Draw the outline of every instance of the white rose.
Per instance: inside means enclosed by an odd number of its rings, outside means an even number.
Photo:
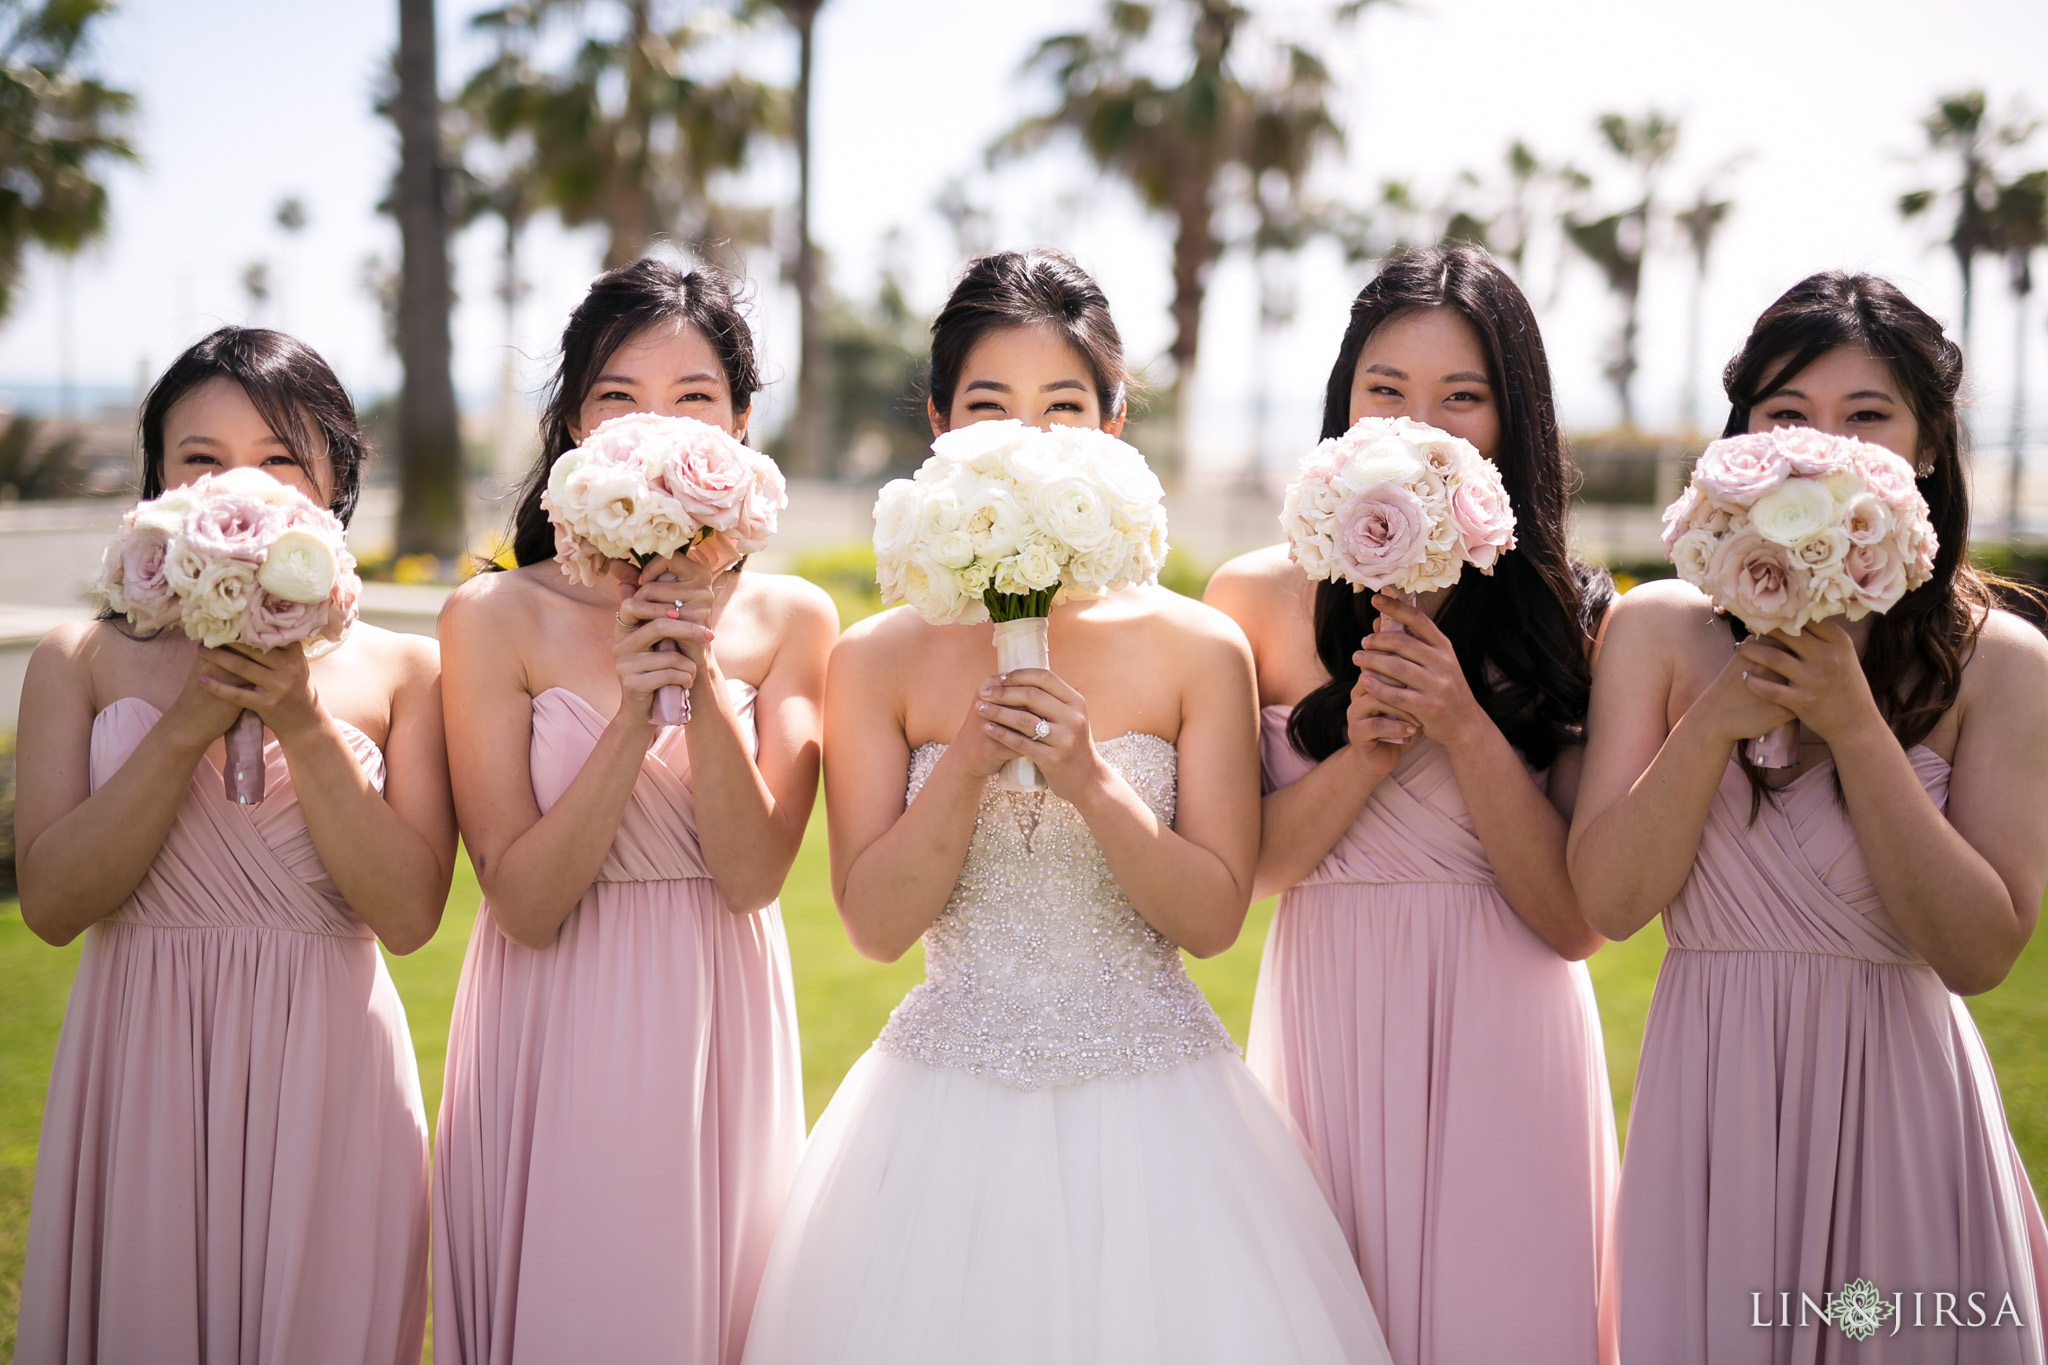
[[[875,504],[873,546],[878,563],[898,562],[910,553],[915,540],[921,497],[921,489],[911,480],[897,479],[882,487]]]
[[[198,501],[188,488],[170,489],[155,499],[139,504],[131,514],[135,527],[160,531],[169,538],[181,534],[191,513],[198,505]]]
[[[1756,500],[1749,510],[1751,525],[1767,540],[1788,548],[1799,544],[1833,522],[1835,515],[1835,499],[1828,489],[1813,481],[1802,478],[1791,478]]]
[[[239,637],[241,620],[256,589],[256,570],[241,560],[223,558],[210,561],[198,576],[190,594],[185,597],[183,623],[186,633],[210,649],[231,642]]]
[[[1098,484],[1080,471],[1043,480],[1029,490],[1029,511],[1040,531],[1077,554],[1095,551],[1107,546],[1115,536],[1111,505]]]
[[[295,492],[263,468],[253,467],[238,467],[209,476],[209,484],[213,489],[269,505],[283,505],[291,502]]]
[[[601,552],[613,559],[629,559],[633,554],[632,535],[640,518],[640,508],[648,493],[645,481],[636,469],[594,464],[578,471],[571,480],[583,501],[581,528],[586,538]]]
[[[963,498],[962,523],[971,537],[978,557],[1001,559],[1013,554],[1030,530],[1030,516],[1023,503],[1004,485],[984,480],[975,487],[970,500]]]
[[[1000,593],[1020,595],[1049,589],[1060,581],[1064,557],[1059,546],[1047,538],[1034,535],[1025,541],[1015,554],[997,565],[994,581],[995,588]]]
[[[1704,590],[1708,580],[1708,570],[1718,538],[1701,528],[1684,532],[1670,547],[1669,557],[1681,579]]]
[[[273,542],[257,575],[259,584],[274,596],[295,603],[307,604],[325,601],[340,571],[335,549],[326,538],[307,530],[294,528],[286,531]]]
[[[1823,528],[1790,548],[1793,562],[1811,570],[1819,570],[1840,564],[1851,542],[1842,527],[1831,525]]]
[[[179,599],[188,599],[200,578],[213,561],[199,552],[181,535],[172,541],[167,552],[164,567],[166,581]]]

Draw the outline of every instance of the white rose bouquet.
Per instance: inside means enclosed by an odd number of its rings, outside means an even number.
[[[105,554],[96,592],[110,610],[126,616],[139,631],[152,632],[176,625],[207,648],[237,644],[264,651],[297,642],[338,642],[356,619],[361,585],[338,518],[260,469],[244,468],[208,475],[131,508]],[[244,710],[226,734],[225,794],[240,805],[264,799],[263,726],[255,713]]]
[[[1802,427],[1783,427],[1716,440],[1699,456],[1688,487],[1663,514],[1665,551],[1682,579],[1701,589],[1719,610],[1735,616],[1755,634],[1799,634],[1806,625],[1839,614],[1856,621],[1870,612],[1883,613],[1931,577],[1938,540],[1909,462],[1879,446]],[[1748,743],[1748,758],[1758,767],[1786,767],[1797,761],[1797,722]]]
[[[594,586],[609,575],[612,561],[626,561],[643,569],[654,560],[681,552],[717,571],[764,547],[777,530],[779,511],[788,505],[785,480],[773,462],[717,427],[687,417],[636,413],[609,419],[554,462],[541,502],[555,528],[556,558],[567,575],[584,586]],[[680,687],[668,686],[656,693],[654,716],[663,726],[689,722],[688,700]],[[655,647],[674,650],[671,641]]]
[[[941,435],[914,478],[894,480],[882,489],[875,507],[877,577],[884,603],[906,602],[931,624],[995,623],[999,670],[1048,666],[1047,618],[1054,601],[1093,598],[1121,588],[1155,582],[1168,550],[1162,486],[1134,448],[1098,429],[1063,425],[1044,430],[1009,420],[977,423]],[[1044,790],[1044,778],[1028,759],[1006,763],[1000,781],[1010,790]]]

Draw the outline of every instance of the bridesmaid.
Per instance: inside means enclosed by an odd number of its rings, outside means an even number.
[[[800,1062],[786,941],[775,900],[804,832],[818,781],[821,689],[837,616],[823,592],[795,578],[734,570],[714,575],[681,556],[588,590],[561,573],[541,498],[553,461],[604,420],[633,411],[688,415],[744,438],[758,380],[752,337],[727,277],[646,260],[601,275],[568,321],[542,443],[513,524],[516,570],[472,578],[444,610],[450,754],[461,830],[485,894],[457,988],[435,1152],[435,1346],[441,1362],[737,1361],[762,1267],[804,1139]],[[654,691],[669,683],[690,689],[693,721],[663,730],[649,719]],[[661,639],[678,641],[681,653],[651,652]]]
[[[449,887],[455,847],[433,641],[358,623],[342,644],[310,661],[298,645],[265,652],[201,648],[175,628],[138,638],[123,619],[108,616],[51,633],[33,655],[21,703],[17,824],[22,917],[52,945],[85,935],[44,1110],[22,1284],[16,1362],[417,1362],[427,1313],[427,1134],[406,1017],[376,946],[408,954],[433,936]],[[226,468],[259,468],[349,520],[366,451],[348,395],[318,354],[278,332],[224,327],[182,354],[149,392],[141,416],[145,498]],[[253,808],[229,804],[222,791],[223,734],[242,708],[260,714],[270,735],[266,800]]]
[[[1617,1215],[1621,1350],[1628,1361],[1727,1362],[1842,1359],[2040,1363],[2048,1236],[2003,1115],[1996,1080],[1961,993],[1985,992],[2004,978],[2032,932],[2048,871],[2048,642],[1995,604],[1992,588],[1966,561],[1969,511],[1956,405],[1963,357],[1932,319],[1881,278],[1828,272],[1801,281],[1768,309],[1726,371],[1730,434],[1796,424],[1879,443],[1913,463],[1941,543],[1932,578],[1886,614],[1746,640],[1694,588],[1672,579],[1634,589],[1615,610],[1592,702],[1591,743],[1572,837],[1570,869],[1593,925],[1625,938],[1661,912],[1669,945],[1652,999],[1634,1095]],[[1874,1285],[1890,1315],[1862,1348],[1802,1307],[1861,1279]],[[1801,762],[1768,775],[1735,761],[1734,745],[1797,718]]]
[[[1470,247],[1435,247],[1396,254],[1358,295],[1326,391],[1322,435],[1338,436],[1363,417],[1411,417],[1467,439],[1498,465],[1515,507],[1518,544],[1487,577],[1475,572],[1410,606],[1339,583],[1311,584],[1281,545],[1237,558],[1216,573],[1206,597],[1238,621],[1254,648],[1262,715],[1264,825],[1254,895],[1282,894],[1263,953],[1247,1059],[1306,1136],[1399,1365],[1486,1360],[1585,1362],[1613,1359],[1611,1316],[1601,1310],[1615,1163],[1613,1123],[1599,1024],[1584,959],[1602,942],[1582,917],[1564,869],[1564,839],[1579,768],[1592,639],[1612,590],[1605,573],[1572,563],[1565,548],[1566,469],[1539,327],[1518,287],[1486,253]]]

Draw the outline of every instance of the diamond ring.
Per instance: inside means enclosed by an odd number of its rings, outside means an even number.
[[[1040,717],[1035,726],[1031,736],[1036,740],[1044,741],[1050,732],[1051,728],[1050,722]]]

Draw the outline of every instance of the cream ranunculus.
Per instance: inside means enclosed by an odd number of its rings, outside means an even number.
[[[1092,552],[1107,546],[1115,536],[1112,509],[1099,484],[1078,468],[1072,473],[1056,474],[1030,487],[1027,505],[1038,530],[1076,553]]]
[[[339,570],[336,548],[326,537],[305,528],[296,527],[283,532],[272,544],[257,577],[262,587],[274,596],[289,602],[305,604],[325,601],[331,591]]]
[[[1014,555],[998,564],[994,584],[996,591],[1007,594],[1028,594],[1052,587],[1060,581],[1064,557],[1058,544],[1040,535],[1034,535],[1027,538]]]
[[[1682,532],[1669,547],[1668,556],[1682,580],[1704,590],[1708,587],[1710,566],[1717,541],[1716,535],[1704,530],[1696,529]]]
[[[208,560],[184,602],[183,624],[187,634],[210,649],[239,639],[242,619],[256,591],[256,568],[245,561],[224,557]]]
[[[1749,508],[1750,522],[1758,534],[1775,544],[1788,547],[1799,544],[1835,520],[1835,499],[1825,487],[1805,478],[1788,478],[1777,487],[1759,497]]]

